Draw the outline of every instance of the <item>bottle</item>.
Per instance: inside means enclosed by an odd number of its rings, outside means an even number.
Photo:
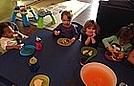
[[[30,71],[34,73],[38,71],[39,67],[39,65],[37,63],[38,60],[36,60],[38,59],[33,56],[34,57],[30,58],[28,63],[30,68]]]
[[[36,46],[36,50],[41,50],[42,48],[42,41],[40,37],[36,36],[35,44]]]

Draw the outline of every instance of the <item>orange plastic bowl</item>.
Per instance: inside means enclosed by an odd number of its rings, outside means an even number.
[[[95,62],[90,62],[92,63],[88,63],[81,68],[80,75],[83,82],[86,86],[116,86],[117,80],[117,78],[115,74],[112,70],[113,69],[111,69],[107,66],[101,63]]]

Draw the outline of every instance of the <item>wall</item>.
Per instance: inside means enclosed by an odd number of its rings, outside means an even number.
[[[11,16],[13,9],[15,5],[14,1],[13,3],[12,0],[0,0],[0,22],[3,18],[4,19]]]

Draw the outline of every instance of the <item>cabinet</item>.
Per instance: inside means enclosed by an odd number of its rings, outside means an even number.
[[[107,37],[112,35],[114,34],[123,26],[130,24],[131,22],[134,23],[134,6],[130,5],[130,3],[116,1],[112,2],[108,1],[100,1],[99,4],[99,6],[96,20],[100,26],[101,28],[101,38]],[[134,41],[131,42],[134,44]]]

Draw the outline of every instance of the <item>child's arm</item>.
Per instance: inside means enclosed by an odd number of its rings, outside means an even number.
[[[74,41],[78,38],[79,34],[76,28],[74,26],[71,28],[74,28],[70,30],[72,30],[73,38],[70,39]]]
[[[14,45],[12,46],[6,46],[6,50],[16,49],[19,50],[22,48],[22,45]]]
[[[90,42],[91,37],[88,37],[85,42],[85,45],[88,45]]]
[[[109,44],[117,38],[115,36],[111,36],[103,39],[102,38],[103,45],[104,43],[105,48],[109,48],[107,47],[112,45]]]
[[[53,34],[56,36],[58,36],[60,33],[61,24],[60,24],[53,30]]]

